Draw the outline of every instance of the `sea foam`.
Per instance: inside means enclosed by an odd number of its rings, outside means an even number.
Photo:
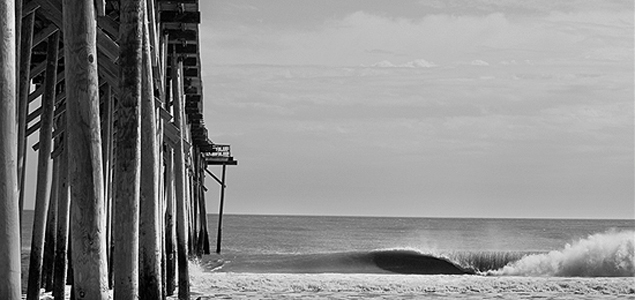
[[[586,238],[567,245],[561,250],[553,251],[543,254],[533,254],[511,263],[498,270],[488,272],[487,275],[538,276],[590,277],[635,277],[635,231],[610,231],[605,233],[593,234]]]

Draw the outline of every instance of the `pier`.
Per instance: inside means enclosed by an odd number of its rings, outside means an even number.
[[[226,184],[226,167],[239,164],[231,155],[231,146],[210,141],[204,117],[204,101],[198,28],[201,21],[198,0],[7,0],[0,3],[0,242],[0,299],[21,299],[24,289],[28,300],[40,299],[41,288],[53,294],[55,299],[64,299],[66,286],[71,285],[74,299],[116,299],[164,299],[178,292],[178,299],[190,299],[188,259],[212,252],[207,223],[206,182],[220,185],[219,217],[216,252],[221,252],[222,215]],[[26,190],[35,190],[34,224],[22,224]],[[27,275],[21,272],[21,239],[31,240]],[[37,178],[27,178],[27,165],[37,162]],[[20,231],[23,226],[32,226],[32,237]],[[221,166],[220,178],[210,169],[215,166]]]

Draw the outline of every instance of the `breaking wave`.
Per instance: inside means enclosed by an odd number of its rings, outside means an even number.
[[[635,277],[635,231],[616,232],[612,231],[593,235],[570,244],[565,245],[563,249],[549,252],[491,251],[460,251],[452,252],[424,251],[408,248],[379,249],[375,250],[309,254],[270,254],[242,255],[226,257],[210,256],[200,262],[208,271],[240,273],[336,273],[383,274],[387,273],[400,274],[426,274],[430,275],[469,274],[496,276],[518,276],[545,277],[549,276],[570,277]]]
[[[537,276],[589,277],[635,277],[635,231],[626,231],[618,232],[612,231],[605,233],[595,234],[567,245],[563,249],[541,254],[528,255],[497,270],[487,272],[488,275]]]

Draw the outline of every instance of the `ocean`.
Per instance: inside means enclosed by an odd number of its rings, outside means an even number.
[[[499,299],[635,299],[635,220],[513,219],[418,218],[239,215],[225,215],[221,255],[206,255],[189,263],[192,299]],[[216,246],[216,215],[210,215],[208,226],[212,251]]]
[[[204,299],[222,298],[233,299],[418,299],[423,297],[435,299],[635,299],[635,220],[509,219],[418,218],[227,215],[224,220],[221,256],[210,255],[192,264],[192,292]],[[215,243],[216,218],[209,220],[210,240]]]

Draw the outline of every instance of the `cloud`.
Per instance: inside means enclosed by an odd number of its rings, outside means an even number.
[[[385,60],[383,61],[382,61],[372,64],[371,67],[378,67],[383,68],[398,67],[389,61]]]
[[[489,66],[489,63],[485,62],[487,61],[479,60],[473,60],[470,64],[474,66]]]
[[[423,59],[419,59],[404,64],[400,66],[406,67],[417,68],[429,68],[434,67],[437,65],[435,64],[427,61]]]
[[[425,57],[426,61],[444,65],[457,61],[472,61],[474,57],[487,62],[512,61],[566,60],[575,63],[581,60],[590,59],[632,60],[633,28],[632,11],[599,10],[591,11],[554,12],[527,15],[520,18],[500,10],[478,15],[462,14],[424,14],[419,18],[407,18],[391,17],[359,11],[338,18],[328,19],[309,29],[268,27],[248,24],[231,24],[231,20],[213,20],[214,30],[201,29],[201,41],[209,46],[201,49],[205,57],[210,57],[221,63],[347,66],[371,65],[379,59],[394,60],[398,56],[418,67],[430,65],[418,65],[415,59]],[[398,66],[404,63],[393,63]]]
[[[432,62],[427,61],[423,59],[418,59],[416,60],[407,62],[403,64],[397,65],[396,65],[391,62],[387,60],[381,61],[370,65],[370,67],[385,68],[430,68],[438,66]]]

